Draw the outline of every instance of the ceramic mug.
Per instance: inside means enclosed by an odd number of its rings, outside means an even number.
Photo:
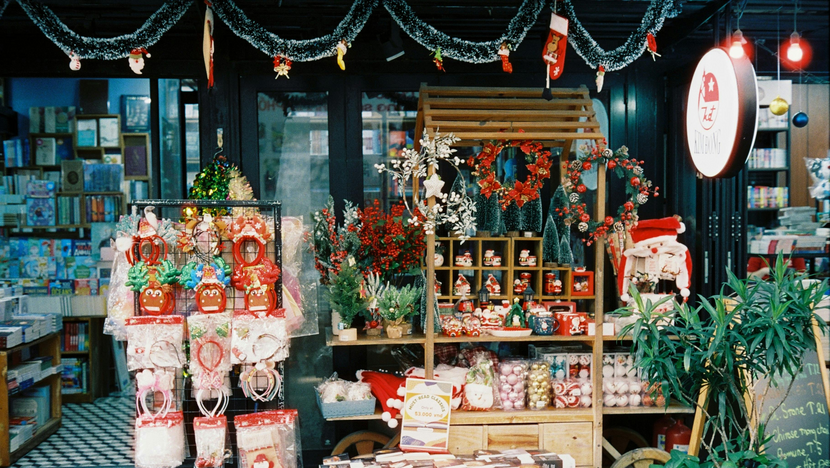
[[[552,316],[536,316],[533,321],[533,331],[536,335],[540,335],[545,336],[551,335],[557,331],[560,325],[558,320]]]

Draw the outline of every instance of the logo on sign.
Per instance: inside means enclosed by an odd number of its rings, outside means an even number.
[[[719,90],[716,76],[712,73],[708,73],[704,71],[701,83],[700,91],[698,97],[698,114],[701,127],[706,130],[710,130],[714,125],[718,115],[719,103]]]

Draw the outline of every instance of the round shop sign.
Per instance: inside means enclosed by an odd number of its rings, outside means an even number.
[[[745,56],[734,60],[724,49],[716,48],[708,51],[698,63],[689,87],[685,122],[688,146],[695,168],[706,177],[731,177],[737,174],[744,165],[754,144],[757,127],[758,104],[756,75],[750,60]]]

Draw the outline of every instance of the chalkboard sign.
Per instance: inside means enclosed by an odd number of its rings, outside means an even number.
[[[789,394],[784,398],[791,379],[781,379],[776,387],[770,388],[763,403],[763,420],[775,408],[766,430],[766,435],[773,437],[766,446],[767,453],[787,461],[789,468],[830,468],[830,418],[822,373],[823,362],[819,362],[817,350],[810,350],[804,353],[802,372],[797,375]],[[760,381],[755,387],[756,395],[761,396],[767,385],[767,381]],[[775,409],[780,401],[781,405]]]

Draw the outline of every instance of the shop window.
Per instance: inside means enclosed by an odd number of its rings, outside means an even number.
[[[264,91],[257,94],[257,113],[261,198],[265,200],[282,200],[283,216],[305,216],[324,205],[329,195],[329,162],[328,93],[289,93]]]
[[[159,117],[160,153],[160,198],[186,198],[188,190],[201,167],[199,149],[199,122],[198,89],[195,80],[159,79]]]
[[[364,203],[367,205],[378,199],[385,210],[392,204],[401,200],[398,186],[388,174],[381,174],[375,169],[374,164],[384,163],[388,164],[400,155],[401,150],[405,148],[413,148],[416,140],[415,127],[417,114],[418,92],[363,92],[362,97],[362,140]],[[412,198],[411,184],[407,189],[407,197]]]

